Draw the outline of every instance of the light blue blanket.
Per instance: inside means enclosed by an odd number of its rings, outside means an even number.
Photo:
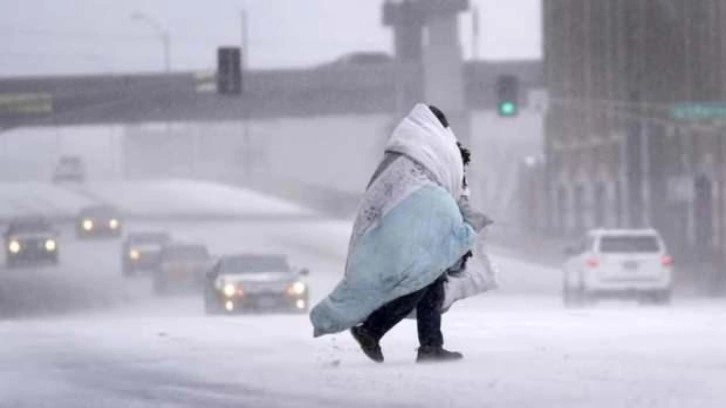
[[[312,309],[311,316],[315,337],[345,330],[361,322],[377,309],[392,300],[421,289],[430,284],[474,245],[476,234],[470,225],[465,223],[455,200],[445,189],[433,183],[427,183],[418,188],[384,215],[376,224],[353,242],[350,248],[345,276],[330,295]]]

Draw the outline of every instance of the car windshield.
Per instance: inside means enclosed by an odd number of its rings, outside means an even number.
[[[603,253],[656,253],[660,251],[660,246],[657,237],[650,235],[622,235],[620,236],[606,236],[602,238],[600,245],[600,251]]]
[[[223,259],[221,263],[220,273],[225,274],[237,274],[256,273],[269,272],[290,273],[290,268],[285,257],[281,256],[236,256]]]
[[[82,214],[86,216],[99,217],[110,217],[117,216],[117,212],[114,208],[110,207],[92,207],[82,210]]]
[[[62,157],[60,160],[60,163],[67,164],[79,164],[81,163],[81,159],[78,157],[72,156],[74,157],[67,156],[66,157]]]
[[[159,251],[163,249],[163,242],[146,241],[148,242],[134,242],[130,244],[130,248],[138,250],[149,251]]]
[[[207,260],[209,256],[207,249],[201,246],[175,246],[171,247],[167,247],[163,253],[163,259],[170,261],[200,261]]]
[[[135,235],[131,235],[128,239],[130,243],[138,245],[143,244],[158,244],[160,245],[165,242],[169,241],[169,236],[165,234],[139,234]]]
[[[10,233],[31,232],[29,233],[46,232],[51,229],[49,224],[43,220],[28,220],[26,221],[20,221],[12,223],[8,228],[8,232]]]

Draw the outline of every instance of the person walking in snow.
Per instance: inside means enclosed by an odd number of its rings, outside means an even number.
[[[486,217],[471,210],[465,196],[464,165],[465,151],[461,150],[444,114],[435,107],[418,103],[394,130],[387,144],[384,157],[371,178],[353,227],[344,278],[329,295],[312,309],[310,316],[316,337],[349,329],[367,356],[377,362],[383,362],[384,358],[379,341],[388,331],[409,314],[416,312],[420,345],[417,357],[417,362],[457,360],[462,354],[444,349],[441,328],[441,315],[446,289],[446,270],[461,268],[474,245],[477,233],[489,223]]]

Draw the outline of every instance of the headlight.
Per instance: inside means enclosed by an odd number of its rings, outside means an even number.
[[[109,227],[112,229],[116,229],[118,228],[120,224],[118,220],[116,219],[111,219],[109,222]]]
[[[228,283],[224,285],[223,290],[224,295],[228,297],[233,297],[237,292],[237,288],[234,284]]]
[[[82,228],[87,231],[89,231],[93,229],[94,228],[94,224],[92,220],[88,219],[86,219],[82,221]]]
[[[301,295],[305,293],[306,289],[306,285],[302,282],[295,282],[294,284],[289,287],[287,291],[289,295]]]
[[[131,249],[129,252],[129,258],[133,260],[139,260],[140,258],[140,253],[139,251],[135,249]]]
[[[52,239],[47,239],[49,240],[46,240],[44,245],[45,249],[49,252],[52,252],[56,250],[57,246],[56,241]]]
[[[12,253],[16,254],[20,252],[22,248],[22,247],[19,241],[15,240],[13,240],[9,243],[8,248],[11,253]]]
[[[305,309],[306,305],[305,301],[301,299],[298,299],[296,302],[296,307],[299,309]]]

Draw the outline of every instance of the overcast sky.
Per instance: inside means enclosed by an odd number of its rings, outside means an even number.
[[[199,70],[214,67],[215,48],[220,45],[237,45],[240,41],[240,10],[247,9],[250,23],[250,66],[254,68],[295,67],[317,64],[356,50],[392,51],[391,31],[381,26],[381,0],[80,0],[0,0],[0,76],[105,72],[127,72],[160,70],[163,64],[161,42],[150,26],[130,18],[134,12],[144,13],[169,30],[172,40],[172,69],[177,70]],[[480,10],[481,37],[479,43],[480,57],[487,59],[516,59],[539,58],[541,54],[540,0],[472,0]],[[471,52],[471,15],[462,15],[462,41],[467,57]]]

